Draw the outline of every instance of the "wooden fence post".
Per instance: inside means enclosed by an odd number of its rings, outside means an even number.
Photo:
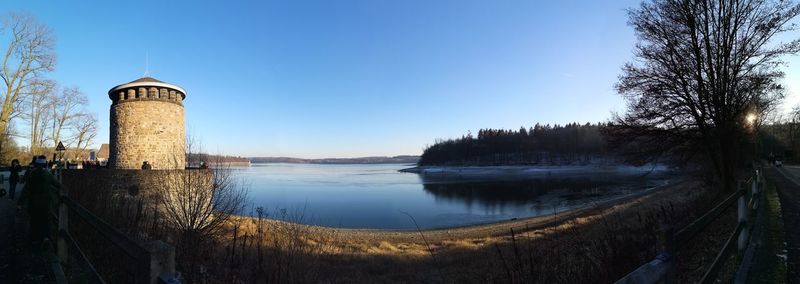
[[[663,260],[667,268],[663,278],[664,283],[672,283],[674,278],[673,276],[676,259],[675,258],[675,253],[674,230],[671,225],[662,225],[662,234],[661,239],[663,243],[662,243],[660,248],[662,252],[657,258]]]
[[[67,242],[64,236],[64,234],[68,232],[68,205],[64,201],[67,195],[67,189],[62,185],[59,191],[58,223],[57,244],[57,254],[59,259],[62,264],[66,265],[68,261],[68,253]],[[61,180],[61,174],[60,169],[57,173],[57,178],[60,183]]]
[[[148,280],[148,283],[154,284],[164,280],[160,280],[164,276],[169,277],[175,274],[175,248],[172,246],[159,240],[153,240],[142,244],[142,247],[147,250],[149,257],[144,265],[147,270],[139,273],[144,273]]]
[[[738,251],[743,251],[747,244],[748,234],[747,226],[745,224],[747,223],[748,212],[746,198],[747,193],[742,193],[738,199],[738,204],[737,217],[738,225],[744,225],[744,227],[741,232],[738,238],[737,243]],[[738,186],[738,190],[742,190],[741,182]]]
[[[756,174],[756,181],[760,184],[762,182],[762,178],[761,171],[758,169],[757,168],[755,172]]]

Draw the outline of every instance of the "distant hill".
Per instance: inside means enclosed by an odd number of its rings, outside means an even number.
[[[249,158],[251,163],[295,163],[318,164],[387,164],[391,163],[414,164],[418,162],[420,156],[406,155],[399,155],[401,156],[388,157],[384,156],[349,158],[334,158],[312,159],[306,159],[286,157],[253,157]]]

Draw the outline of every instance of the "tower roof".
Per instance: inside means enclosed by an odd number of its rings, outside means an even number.
[[[114,95],[113,94],[122,89],[125,89],[133,87],[164,87],[168,88],[173,89],[181,93],[181,99],[185,99],[186,93],[184,89],[176,85],[170,84],[156,79],[148,76],[146,76],[124,84],[118,85],[110,89],[108,92],[109,97],[113,99]]]
[[[141,78],[135,80],[128,83],[148,82],[153,82],[160,83],[164,83],[164,82],[148,76],[146,76]]]

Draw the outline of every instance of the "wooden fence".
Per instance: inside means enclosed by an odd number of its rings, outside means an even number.
[[[77,260],[76,266],[81,268],[85,276],[84,282],[93,283],[106,283],[111,277],[113,283],[153,284],[158,283],[180,283],[180,274],[175,272],[175,249],[170,245],[158,240],[139,243],[126,236],[93,214],[76,202],[69,198],[66,187],[61,188],[57,215],[58,233],[56,252],[60,263],[63,268],[68,268],[70,259]],[[98,240],[108,246],[99,248],[95,248],[93,252],[102,251],[115,251],[122,252],[111,259],[102,259],[102,266],[111,268],[104,271],[113,271],[104,274],[93,262],[92,254],[87,254],[80,244],[97,246]],[[76,225],[76,221],[82,225],[78,231],[70,231],[70,224]],[[55,174],[60,181],[61,173],[58,169]],[[92,239],[80,235],[93,235]],[[121,275],[110,275],[118,273],[124,271]],[[85,241],[81,242],[82,236]]]
[[[752,176],[747,181],[740,183],[738,189],[698,219],[675,233],[670,230],[664,231],[662,252],[651,261],[641,266],[615,283],[672,283],[674,278],[675,252],[705,229],[714,221],[718,219],[724,211],[734,204],[737,204],[737,225],[734,231],[728,238],[701,279],[700,283],[713,283],[716,279],[720,268],[734,250],[734,244],[738,249],[739,253],[745,249],[748,241],[750,224],[748,220],[757,207],[763,181],[762,175],[759,170],[755,170]],[[741,184],[748,184],[750,190],[745,189]]]

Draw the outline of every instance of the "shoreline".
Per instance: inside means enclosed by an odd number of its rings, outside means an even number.
[[[503,181],[515,181],[541,179],[566,179],[581,178],[604,179],[614,179],[620,177],[671,176],[681,176],[679,172],[674,171],[660,165],[653,165],[637,167],[626,165],[581,165],[547,166],[529,165],[525,166],[519,165],[508,165],[504,166],[420,166],[401,169],[397,172],[416,174],[426,184],[443,183],[455,183],[467,181],[472,182]]]
[[[632,173],[655,172],[660,172],[669,171],[665,167],[660,165],[654,166],[635,166],[619,164],[603,165],[594,164],[596,165],[509,165],[487,166],[415,166],[398,170],[399,172],[408,173],[415,173],[424,175],[441,174],[477,175],[500,174],[523,174],[566,173],[572,174],[579,173]]]
[[[421,229],[373,229],[341,228],[304,224],[274,219],[264,219],[270,224],[280,226],[295,226],[322,231],[336,235],[338,242],[345,243],[350,242],[354,239],[364,242],[377,243],[381,242],[422,244],[426,242],[439,242],[456,239],[470,239],[509,236],[511,228],[516,232],[525,232],[560,225],[568,221],[593,216],[604,210],[618,206],[621,206],[683,184],[687,180],[678,180],[667,184],[647,189],[616,198],[567,210],[550,215],[544,215],[515,219],[450,227]],[[256,221],[256,217],[248,216],[234,216],[238,219]]]

